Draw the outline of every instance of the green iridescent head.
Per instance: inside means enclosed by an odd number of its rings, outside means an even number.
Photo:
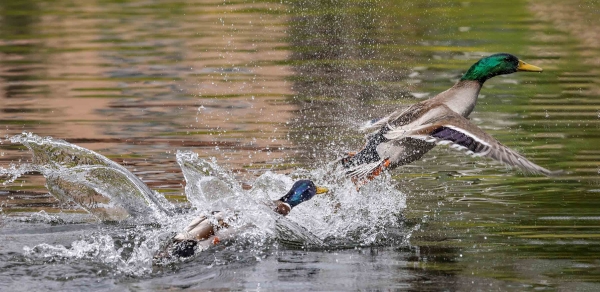
[[[313,198],[316,194],[320,194],[328,192],[328,189],[323,187],[317,187],[312,181],[308,180],[300,180],[294,183],[294,184],[287,194],[280,198],[276,207],[274,211],[285,216],[291,211],[291,209],[300,204]]]
[[[528,64],[520,60],[516,56],[505,53],[501,53],[499,54],[495,54],[481,59],[477,62],[462,76],[461,80],[471,80],[483,83],[488,79],[498,75],[515,73],[519,71],[538,72],[542,72],[542,68]]]
[[[295,207],[303,202],[307,201],[314,197],[314,195],[324,193],[328,191],[328,189],[321,187],[317,187],[312,181],[308,180],[300,180],[294,183],[294,184],[287,194],[280,199],[280,201],[289,204],[291,208]]]

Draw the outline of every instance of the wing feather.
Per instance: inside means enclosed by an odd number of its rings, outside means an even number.
[[[414,106],[405,106],[382,118],[370,120],[360,127],[360,132],[368,132],[377,130],[383,127],[389,123],[394,121],[409,111]]]
[[[465,118],[455,113],[448,109],[443,114],[423,125],[416,126],[412,125],[407,125],[396,128],[385,135],[389,140],[397,140],[405,138],[413,138],[435,143],[438,145],[448,145],[452,148],[463,151],[467,155],[486,157],[499,161],[510,166],[516,166],[527,172],[534,173],[543,174],[548,176],[557,174],[560,172],[554,172],[540,166],[530,161],[520,154],[504,145]]]

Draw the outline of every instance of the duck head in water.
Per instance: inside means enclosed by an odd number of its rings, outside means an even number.
[[[300,204],[313,198],[316,194],[320,194],[324,193],[328,191],[328,189],[321,187],[317,187],[312,181],[308,180],[300,180],[295,182],[291,189],[289,190],[287,194],[282,197],[278,200],[274,201],[276,206],[274,211],[282,215],[286,216],[291,210],[291,209]]]
[[[221,232],[229,227],[228,223],[232,222],[235,218],[235,212],[229,212],[217,211],[212,213],[212,217],[217,220],[207,220],[208,216],[201,216],[197,217],[181,232],[173,237],[171,241],[162,252],[157,253],[156,259],[175,257],[190,257],[196,252],[198,244],[202,244],[207,247],[220,241],[217,232]],[[322,187],[317,187],[311,180],[300,180],[295,182],[289,191],[282,197],[278,200],[273,201],[273,211],[284,216],[288,215],[291,210],[298,205],[311,199],[317,194],[325,193],[329,189]]]

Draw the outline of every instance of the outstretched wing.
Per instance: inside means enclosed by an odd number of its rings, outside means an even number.
[[[444,114],[430,120],[426,123],[417,127],[411,127],[407,126],[394,129],[386,134],[386,138],[391,139],[411,138],[420,139],[429,142],[434,142],[438,145],[450,145],[450,147],[460,150],[469,155],[488,157],[511,166],[515,166],[520,168],[527,172],[543,174],[548,176],[557,174],[560,172],[554,172],[540,166],[530,161],[523,156],[511,149],[501,144],[501,143],[465,118],[448,109],[443,112]]]

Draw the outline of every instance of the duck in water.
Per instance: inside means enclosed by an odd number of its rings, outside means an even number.
[[[391,169],[410,163],[419,159],[436,145],[449,145],[453,148],[463,150],[465,154],[491,158],[511,166],[516,166],[527,172],[551,175],[556,173],[537,165],[518,153],[505,146],[471,122],[467,118],[476,105],[478,95],[485,81],[495,76],[523,71],[532,72],[542,72],[542,68],[525,63],[512,54],[501,53],[482,58],[471,67],[454,86],[430,99],[399,109],[385,117],[371,121],[360,129],[372,133],[366,136],[366,144],[363,149],[356,153],[349,153],[340,160],[342,165],[355,184],[360,187],[387,169]]]
[[[184,230],[173,237],[170,243],[154,258],[159,259],[175,257],[190,257],[197,251],[199,245],[206,246],[214,245],[220,242],[219,236],[231,236],[233,230],[229,229],[229,224],[236,219],[235,213],[223,211],[212,212],[212,221],[206,216],[200,216],[191,221],[189,225]],[[273,211],[284,216],[288,215],[292,209],[302,203],[311,199],[317,194],[327,193],[328,189],[323,187],[317,187],[311,180],[299,180],[293,184],[292,188],[282,197],[278,200],[270,202]]]

